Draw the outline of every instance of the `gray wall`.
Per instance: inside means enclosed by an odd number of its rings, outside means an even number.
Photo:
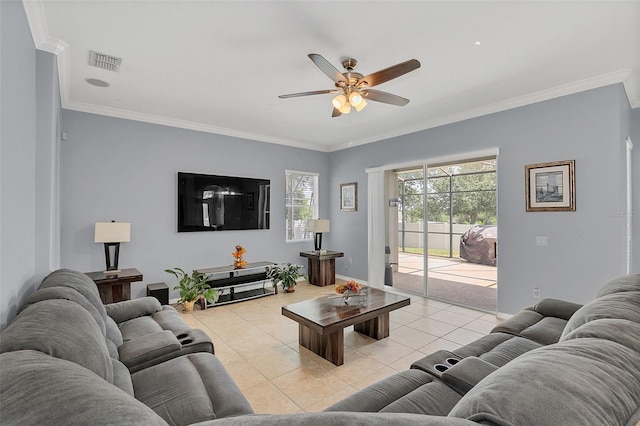
[[[432,129],[380,142],[331,153],[331,191],[337,194],[340,183],[357,181],[359,185],[359,208],[357,213],[340,212],[337,196],[332,197],[331,211],[332,227],[331,236],[332,248],[345,251],[346,259],[337,263],[337,273],[367,279],[367,180],[365,169],[381,165],[423,160],[496,147],[500,149],[498,164],[498,212],[499,236],[498,312],[513,313],[536,301],[532,296],[532,287],[540,287],[542,297],[555,297],[583,302],[590,299],[604,282],[624,272],[624,219],[607,212],[626,209],[623,189],[624,143],[629,106],[622,85],[615,85]],[[571,159],[576,161],[577,212],[525,212],[524,185],[524,166],[530,164]],[[549,247],[536,247],[535,236],[549,236]]]
[[[131,222],[131,242],[121,244],[119,268],[135,267],[144,274],[144,282],[132,284],[132,297],[145,295],[147,283],[163,281],[174,287],[176,279],[162,271],[167,268],[180,267],[186,270],[231,264],[234,245],[241,244],[248,250],[245,258],[248,262],[264,260],[303,263],[298,254],[302,250],[313,250],[313,242],[286,244],[284,214],[285,169],[320,173],[320,217],[328,217],[329,172],[328,154],[319,152],[131,121],[64,110],[62,118],[64,131],[68,136],[61,149],[61,265],[83,271],[96,271],[105,269],[103,245],[93,243],[94,222],[114,220]],[[267,230],[177,233],[177,171],[271,179],[271,228]],[[178,298],[177,292],[172,292],[170,298]]]
[[[0,48],[2,60],[0,64],[1,117],[0,162],[0,330],[15,316],[17,308],[48,271],[55,265],[54,261],[58,246],[56,232],[52,227],[51,218],[54,214],[54,195],[51,191],[51,182],[56,160],[55,147],[56,129],[60,108],[56,69],[52,56],[44,53],[37,56],[21,1],[0,1]]]

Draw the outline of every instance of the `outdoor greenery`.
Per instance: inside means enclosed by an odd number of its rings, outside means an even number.
[[[304,239],[306,230],[306,221],[314,218],[314,207],[312,204],[314,198],[315,176],[292,173],[288,173],[286,179],[286,218],[287,240]]]
[[[453,223],[486,225],[491,224],[496,224],[496,184],[495,161],[483,161],[428,169],[427,187],[425,192],[422,170],[402,173],[398,182],[398,192],[401,196],[399,202],[399,208],[403,213],[405,221],[411,223],[424,222],[424,195],[426,191],[428,206],[428,221],[435,222],[450,222],[450,209],[453,217]]]

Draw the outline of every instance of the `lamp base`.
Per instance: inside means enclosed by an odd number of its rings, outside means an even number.
[[[108,270],[102,271],[104,275],[117,275],[121,273],[122,271],[120,269],[117,269],[113,270]]]
[[[321,250],[322,240],[322,233],[315,233],[314,246],[316,252],[317,250],[317,252]]]

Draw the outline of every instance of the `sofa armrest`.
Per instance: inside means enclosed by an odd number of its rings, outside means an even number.
[[[487,376],[499,368],[494,365],[489,363],[477,357],[467,357],[458,362],[442,374],[442,380],[453,387],[453,389],[462,395],[466,394],[470,390],[478,383]]]
[[[535,311],[546,317],[557,317],[568,321],[576,311],[582,307],[582,305],[562,300],[550,298],[544,298],[533,307]]]
[[[152,297],[145,297],[141,298],[108,304],[105,307],[107,314],[118,324],[132,319],[144,316],[148,316],[162,310],[162,306],[156,298]]]
[[[171,331],[165,330],[159,332],[153,333],[136,338],[135,340],[125,341],[118,349],[120,361],[130,369],[138,365],[163,356],[173,352],[179,351],[182,347],[181,343]]]

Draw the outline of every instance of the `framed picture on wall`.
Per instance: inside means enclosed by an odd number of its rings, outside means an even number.
[[[340,185],[340,211],[357,211],[357,182],[353,182],[351,183],[345,183]]]
[[[526,193],[526,212],[539,211],[576,211],[575,196],[575,178],[574,174],[575,160],[535,164],[525,166]]]

